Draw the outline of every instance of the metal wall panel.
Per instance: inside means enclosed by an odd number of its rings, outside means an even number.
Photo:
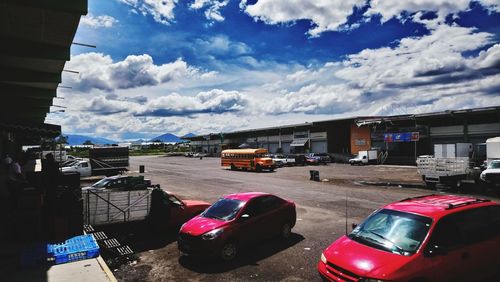
[[[318,153],[327,153],[327,142],[325,141],[311,141],[311,152]]]
[[[268,144],[269,148],[270,149],[268,149],[270,153],[277,153],[278,147],[279,144],[277,143],[270,143]]]
[[[290,147],[291,142],[282,142],[282,149],[283,153],[290,153],[290,151],[291,145]]]
[[[468,133],[471,134],[483,135],[490,134],[499,134],[500,136],[500,123],[489,123],[485,124],[473,124],[468,126]]]
[[[448,126],[434,127],[430,127],[430,135],[434,137],[435,136],[448,136],[459,135],[463,135],[463,125],[459,125],[457,126]]]

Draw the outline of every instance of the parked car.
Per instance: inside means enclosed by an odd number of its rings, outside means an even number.
[[[237,255],[240,249],[251,244],[256,243],[263,239],[274,236],[289,237],[296,221],[296,211],[294,203],[271,194],[256,192],[248,192],[228,195],[221,198],[204,212],[185,223],[180,229],[178,241],[178,248],[183,254],[192,255],[209,255],[219,257],[226,261],[233,260]]]
[[[355,228],[351,233],[340,238],[323,251],[317,267],[320,274],[324,279],[332,281],[489,281],[498,271],[500,262],[500,205],[489,200],[447,195],[428,195],[404,200],[390,204],[374,212],[360,225]]]
[[[306,164],[309,165],[319,165],[319,159],[314,157],[308,156],[304,157],[306,158]]]
[[[144,179],[144,176],[135,176],[119,175],[115,175],[117,176],[106,177],[89,186],[81,188],[84,192],[85,190],[100,191],[110,189],[118,191],[118,190],[122,191],[137,190],[145,189],[149,187],[159,187],[159,185],[152,185],[150,179]]]
[[[304,166],[307,164],[307,159],[305,155],[301,154],[296,154],[295,156],[294,154],[295,161],[295,165],[299,165]]]
[[[331,163],[331,159],[329,154],[325,153],[310,153],[309,156],[310,158],[314,158],[317,159],[319,164],[324,164]]]

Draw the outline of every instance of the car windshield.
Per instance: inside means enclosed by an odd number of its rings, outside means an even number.
[[[244,202],[238,200],[223,198],[220,199],[206,210],[206,211],[202,213],[202,216],[208,218],[212,218],[225,221],[232,220],[243,206]]]
[[[410,255],[416,252],[429,231],[432,221],[430,218],[408,213],[391,210],[383,209],[373,214],[349,234],[349,238],[361,243],[383,250],[404,255]]]
[[[494,162],[490,163],[490,164],[488,168],[491,169],[496,169],[500,168],[500,162]]]
[[[101,180],[92,185],[93,188],[104,188],[113,180],[106,178],[105,178]]]

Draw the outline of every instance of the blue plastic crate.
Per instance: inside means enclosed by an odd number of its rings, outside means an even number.
[[[56,244],[47,244],[47,253],[48,261],[54,262],[56,264],[60,264],[75,261],[97,257],[99,254],[99,247],[93,235],[82,235],[71,238],[62,243]]]

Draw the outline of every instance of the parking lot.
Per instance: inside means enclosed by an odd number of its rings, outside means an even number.
[[[127,230],[123,238],[138,254],[138,261],[112,270],[119,281],[316,281],[321,281],[315,268],[322,250],[346,232],[346,221],[350,230],[351,223],[358,223],[378,207],[396,200],[437,192],[416,188],[401,188],[397,186],[381,186],[363,185],[358,181],[385,182],[417,185],[422,183],[414,167],[386,166],[351,166],[343,164],[331,164],[318,166],[294,167],[283,167],[274,172],[251,172],[224,170],[220,166],[220,158],[199,158],[147,156],[130,158],[130,173],[137,174],[140,165],[145,165],[145,176],[165,189],[185,199],[203,200],[212,203],[222,195],[248,191],[259,191],[271,193],[294,201],[297,206],[297,222],[290,239],[284,241],[277,239],[266,241],[256,246],[242,251],[234,262],[225,263],[204,259],[193,259],[180,256],[177,248],[175,231],[167,234]],[[309,169],[318,170],[323,181],[317,182],[309,180]]]

